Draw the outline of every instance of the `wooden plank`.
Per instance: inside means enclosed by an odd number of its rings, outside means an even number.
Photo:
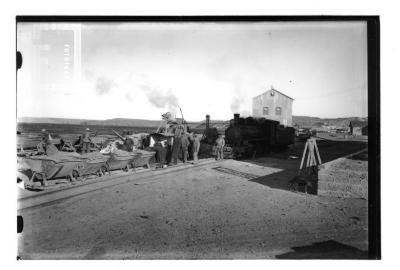
[[[299,170],[301,170],[303,166],[304,160],[306,153],[308,145],[308,140],[305,145],[305,148],[304,149],[302,158]],[[300,171],[299,172],[300,174]]]
[[[310,151],[311,161],[310,166],[315,166],[316,164],[316,162],[314,150],[314,144],[312,140],[310,143]]]
[[[311,155],[310,157],[311,154],[309,150],[307,157],[307,163],[306,168],[310,167],[310,161]]]
[[[319,163],[319,164],[323,164],[322,163],[319,152],[318,147],[316,141],[315,142],[315,148],[317,155]]]

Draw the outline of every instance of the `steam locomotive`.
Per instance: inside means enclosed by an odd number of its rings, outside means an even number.
[[[295,129],[292,127],[285,127],[279,124],[279,122],[263,118],[255,118],[249,117],[245,118],[241,118],[239,114],[234,114],[234,119],[230,120],[230,124],[225,131],[225,137],[226,145],[224,151],[225,155],[232,158],[239,158],[249,156],[255,156],[255,155],[283,149],[287,147],[295,142]]]

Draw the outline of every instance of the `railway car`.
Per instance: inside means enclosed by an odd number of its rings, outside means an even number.
[[[294,143],[295,137],[295,130],[291,127],[285,127],[279,124],[279,122],[263,118],[254,118],[250,117],[246,118],[241,118],[239,114],[235,114],[229,125],[225,131],[225,138],[226,144],[224,152],[226,156],[234,158],[246,157],[268,152],[272,150],[277,150],[285,148]]]

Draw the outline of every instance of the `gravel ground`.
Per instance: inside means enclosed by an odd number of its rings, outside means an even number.
[[[149,178],[145,183],[136,183],[132,182],[99,190],[42,207],[19,211],[24,218],[25,228],[18,240],[18,255],[23,259],[230,259],[251,259],[274,258],[295,252],[294,247],[309,246],[316,242],[323,246],[306,258],[319,258],[324,249],[324,243],[336,243],[335,247],[342,247],[347,257],[352,258],[363,257],[367,248],[367,201],[360,199],[344,199],[321,197],[287,191],[287,184],[299,161],[294,161],[265,158],[253,163],[227,160],[217,165],[261,176],[261,181],[256,181],[214,170],[212,165]]]

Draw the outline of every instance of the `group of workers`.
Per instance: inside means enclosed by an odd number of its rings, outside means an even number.
[[[178,159],[181,159],[183,163],[187,163],[189,158],[193,158],[193,165],[198,163],[200,147],[201,143],[200,140],[201,135],[196,134],[187,132],[181,129],[177,128],[175,132],[174,136],[170,136],[162,138],[157,140],[150,138],[150,146],[156,153],[156,158],[161,167],[166,168],[168,163],[169,166],[178,164]],[[215,144],[216,150],[217,160],[224,159],[223,152],[225,141],[222,134],[218,138]]]
[[[156,158],[161,167],[167,167],[167,165],[175,165],[178,163],[178,159],[181,158],[183,163],[188,162],[189,156],[193,156],[193,162],[194,164],[198,162],[198,156],[200,148],[200,139],[199,135],[191,133],[186,132],[178,127],[175,132],[174,136],[168,136],[160,138],[155,140],[151,137],[150,147],[156,152]]]
[[[74,142],[73,146],[76,148],[80,149],[80,151],[82,154],[91,152],[91,144],[92,142],[90,130],[89,128],[86,128],[84,133],[80,136],[79,136],[78,140]]]
[[[50,155],[61,150],[62,150],[65,145],[65,143],[62,138],[59,139],[58,148],[54,145],[53,140],[52,142],[53,139],[50,134],[46,129],[42,129],[41,132],[42,132],[42,136],[41,141],[38,145],[38,148],[40,152],[44,152],[45,154]],[[81,153],[88,153],[90,152],[91,138],[90,129],[86,128],[85,132],[82,134],[74,144],[76,147],[81,149]]]

